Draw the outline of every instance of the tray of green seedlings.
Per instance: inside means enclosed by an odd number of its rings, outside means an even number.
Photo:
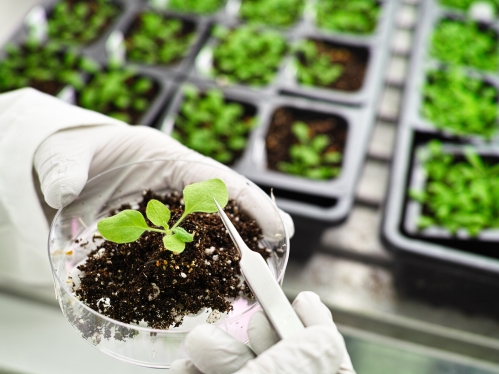
[[[289,51],[289,35],[274,29],[252,25],[244,25],[237,27],[221,25],[217,25],[212,28],[210,38],[196,57],[193,71],[190,76],[196,79],[202,79],[214,82],[221,86],[239,90],[271,94],[276,92],[276,82],[285,60]]]
[[[498,180],[499,150],[497,142],[498,111],[497,94],[497,32],[494,24],[476,22],[462,14],[450,13],[434,1],[425,1],[416,31],[417,37],[409,68],[411,72],[406,86],[383,221],[381,237],[387,248],[393,251],[397,285],[404,294],[439,304],[454,306],[470,311],[498,315],[499,303],[491,300],[491,296],[499,291],[499,256],[497,250],[499,239],[496,196],[499,192],[496,185]]]
[[[374,14],[373,26],[364,32],[357,29],[330,28],[326,31],[310,23],[298,32],[292,46],[292,53],[280,75],[278,86],[280,91],[322,100],[341,102],[353,105],[362,105],[376,98],[381,85],[386,59],[389,52],[389,41],[395,7],[395,2],[372,2],[377,10]],[[348,2],[340,1],[327,2],[339,13],[340,21],[342,15],[348,17],[351,5],[359,3],[370,6],[370,0]],[[330,21],[335,24],[347,26],[348,22]],[[315,6],[319,8],[327,5],[320,2]]]
[[[173,83],[165,80],[158,74],[140,72],[132,67],[115,64],[110,64],[90,75],[86,84],[79,89],[74,89],[74,94],[71,101],[76,105],[99,112],[133,125],[154,125],[173,88]]]
[[[128,17],[110,36],[106,45],[106,59],[123,52],[126,63],[135,66],[140,70],[151,71],[161,71],[174,74],[186,72],[189,68],[199,48],[206,27],[196,17],[180,14],[176,14],[158,10],[144,5]],[[112,43],[111,40],[119,40],[119,43]]]
[[[407,110],[411,113],[411,126],[422,131],[440,134],[448,138],[457,137],[469,142],[481,142],[498,141],[498,123],[499,43],[498,30],[494,23],[479,22],[466,16],[452,14],[441,8],[435,2],[429,2],[428,11],[422,23],[420,39],[416,47],[414,70],[415,77],[408,89],[410,97]]]
[[[258,123],[259,109],[256,98],[247,95],[243,95],[222,89],[213,84],[198,82],[189,82],[180,86],[161,122],[161,130],[170,134],[184,145],[233,168],[237,170],[247,151],[248,142],[252,131]]]
[[[173,12],[179,14],[194,16],[201,22],[205,24],[208,24],[214,21],[222,21],[228,17],[227,5],[227,0],[147,0],[146,2],[151,6],[161,11]]]

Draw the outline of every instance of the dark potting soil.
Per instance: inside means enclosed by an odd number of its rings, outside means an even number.
[[[322,55],[327,55],[330,59],[332,63],[343,65],[343,72],[337,80],[327,86],[327,88],[350,92],[359,90],[362,87],[369,59],[369,52],[367,48],[361,47],[353,47],[340,44],[330,43],[313,39],[318,51]],[[298,56],[302,64],[307,65],[303,57],[303,56]]]
[[[298,144],[298,141],[291,130],[293,123],[299,121],[304,122],[309,128],[311,137],[321,134],[327,135],[331,144],[324,152],[338,152],[343,155],[346,142],[347,132],[347,123],[342,117],[312,111],[308,111],[290,107],[280,107],[275,110],[272,121],[267,133],[266,140],[267,168],[278,171],[277,165],[281,162],[290,162],[289,149],[293,144]]]
[[[29,84],[29,86],[42,92],[55,96],[61,92],[61,90],[66,86],[63,84],[58,82],[52,81],[31,80]]]
[[[164,249],[161,233],[146,232],[135,243],[119,244],[105,241],[89,254],[85,264],[78,267],[82,274],[80,287],[74,291],[78,298],[92,309],[119,322],[136,324],[143,320],[151,328],[166,329],[172,326],[180,326],[185,315],[198,313],[206,307],[223,313],[232,310],[230,299],[237,298],[241,294],[249,298],[254,298],[246,284],[241,282],[238,251],[234,246],[218,214],[193,213],[189,215],[183,222],[181,226],[189,232],[194,233],[194,241],[186,244],[184,252],[176,254]],[[262,236],[261,230],[254,220],[241,211],[234,201],[230,199],[225,211],[248,246],[266,258],[270,256],[270,249],[264,248],[258,243]],[[145,215],[146,204],[152,199],[157,199],[168,205],[171,211],[171,222],[176,222],[183,212],[181,195],[175,192],[168,195],[159,195],[146,190],[138,209]],[[130,209],[129,205],[123,205],[119,210]]]

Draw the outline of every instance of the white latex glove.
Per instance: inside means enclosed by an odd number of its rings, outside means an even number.
[[[304,324],[306,329],[292,337],[279,341],[277,335],[263,312],[257,312],[251,318],[248,329],[249,341],[253,351],[247,346],[233,338],[225,332],[212,325],[204,325],[195,328],[186,338],[186,350],[191,360],[178,360],[173,363],[170,370],[172,374],[333,374],[356,374],[345,346],[344,340],[333,321],[330,311],[320,300],[319,296],[312,292],[301,292],[293,302],[293,307]]]

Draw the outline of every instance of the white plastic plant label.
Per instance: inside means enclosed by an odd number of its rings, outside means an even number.
[[[126,50],[123,33],[119,31],[113,31],[109,37],[106,42],[106,50],[110,61],[111,61],[115,64],[123,65],[125,61]]]
[[[494,18],[494,8],[492,4],[488,2],[484,1],[477,1],[472,4],[469,10],[469,14],[471,18],[478,22],[489,23],[493,22]]]
[[[33,7],[31,11],[26,15],[24,22],[29,32],[30,37],[36,40],[41,42],[46,40],[48,35],[48,27],[45,10],[43,7],[38,5],[38,6]]]

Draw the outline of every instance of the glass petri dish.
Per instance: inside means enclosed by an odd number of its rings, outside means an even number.
[[[94,242],[97,222],[108,215],[109,211],[126,203],[134,204],[140,201],[144,190],[151,189],[156,192],[181,191],[186,185],[212,178],[220,178],[227,184],[230,198],[235,199],[240,207],[257,221],[263,231],[262,245],[272,250],[267,263],[277,282],[282,282],[289,255],[289,236],[272,200],[256,185],[229,169],[209,162],[204,163],[175,159],[159,159],[139,162],[118,167],[102,173],[88,181],[78,198],[68,206],[58,211],[50,228],[48,249],[56,296],[65,317],[82,338],[102,352],[125,362],[152,368],[168,368],[174,360],[187,357],[184,347],[185,336],[195,327],[206,323],[206,313],[185,316],[182,326],[165,330],[151,328],[141,324],[136,325],[123,323],[105,316],[87,306],[75,296],[69,276],[76,280],[78,273],[77,266],[85,261],[89,252],[97,247],[99,239]],[[240,341],[247,342],[247,330],[249,319],[260,307],[257,301],[241,297],[232,301],[233,309],[214,324]]]

